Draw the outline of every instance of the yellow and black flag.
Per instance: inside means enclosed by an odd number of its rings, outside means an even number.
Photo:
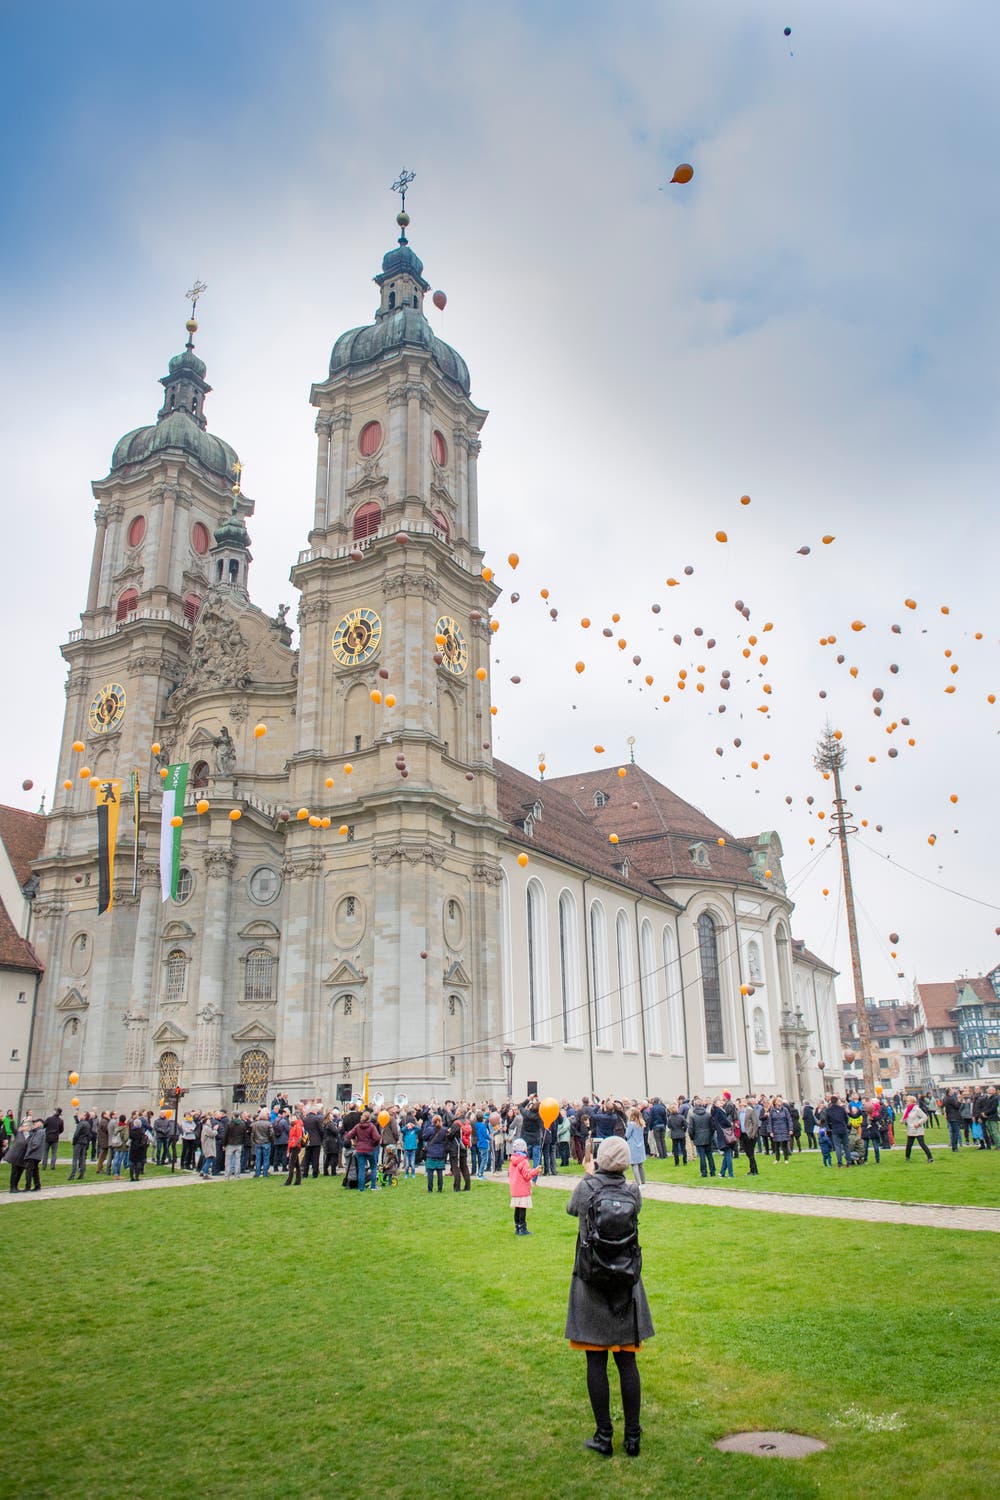
[[[114,861],[120,805],[122,782],[117,779],[99,781],[96,791],[98,829],[98,864],[99,880],[98,913],[102,914],[113,906],[114,882]]]

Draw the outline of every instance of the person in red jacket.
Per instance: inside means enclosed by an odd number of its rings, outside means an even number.
[[[362,1113],[359,1123],[344,1136],[345,1141],[353,1144],[357,1163],[358,1179],[358,1192],[365,1191],[369,1177],[373,1191],[376,1187],[376,1165],[382,1137],[381,1129],[373,1119],[370,1110]]]
[[[301,1151],[305,1134],[304,1124],[300,1113],[296,1111],[290,1126],[287,1146],[288,1160],[288,1174],[285,1180],[285,1185],[292,1185],[294,1176],[294,1185],[301,1185]]]
[[[540,1166],[531,1166],[528,1160],[526,1143],[522,1138],[514,1141],[508,1168],[509,1182],[516,1235],[521,1236],[530,1234],[526,1222],[526,1210],[532,1206],[532,1184],[542,1171]]]

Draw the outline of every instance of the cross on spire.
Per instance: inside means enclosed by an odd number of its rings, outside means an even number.
[[[197,329],[196,312],[198,300],[208,287],[197,278],[192,286],[185,294],[186,298],[190,300],[192,304],[191,317],[186,321],[186,326],[189,336],[186,347],[189,351],[193,349],[193,336]]]
[[[414,171],[409,171],[404,167],[397,178],[391,186],[391,191],[398,192],[401,197],[401,209],[397,216],[396,221],[401,231],[398,242],[402,246],[407,244],[406,229],[410,222],[405,206],[406,193],[416,174]]]

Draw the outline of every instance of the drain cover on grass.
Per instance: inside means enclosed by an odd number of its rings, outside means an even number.
[[[827,1445],[821,1441],[798,1433],[774,1431],[753,1431],[729,1435],[714,1444],[719,1451],[746,1453],[764,1457],[799,1458],[825,1450]]]

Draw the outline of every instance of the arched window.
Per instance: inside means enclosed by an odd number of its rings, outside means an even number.
[[[129,615],[137,610],[138,600],[138,591],[134,588],[128,588],[119,596],[116,611],[116,621],[120,622],[125,620]]]
[[[608,957],[607,926],[603,906],[595,900],[590,909],[592,967],[594,986],[594,1033],[596,1046],[606,1048],[610,1046],[610,981]]]
[[[195,789],[207,788],[209,780],[209,767],[208,762],[204,760],[200,760],[193,765],[191,776],[191,787]]]
[[[172,1051],[164,1051],[159,1060],[159,1099],[165,1100],[173,1093],[179,1083],[179,1059],[176,1053]]]
[[[140,515],[133,518],[128,528],[127,539],[129,547],[138,547],[144,539],[146,532],[146,521],[144,516]]]
[[[683,998],[679,966],[677,957],[675,936],[671,927],[665,927],[662,936],[664,971],[666,982],[668,1042],[671,1055],[682,1057],[684,1032],[683,1025]]]
[[[185,599],[183,609],[185,621],[192,626],[196,623],[201,606],[201,600],[199,596],[190,593]]]
[[[432,454],[434,463],[440,467],[446,465],[448,458],[447,444],[443,434],[438,430],[434,430],[432,437]]]
[[[191,528],[191,545],[196,553],[203,556],[208,553],[211,543],[211,537],[207,526],[202,521],[196,521]]]
[[[545,900],[543,888],[535,880],[528,883],[526,895],[526,916],[529,993],[529,1033],[531,1041],[547,1041],[549,1016],[548,995],[548,971],[547,966],[548,950],[545,917]]]
[[[622,1046],[625,1051],[637,1051],[637,1029],[636,1025],[637,1003],[630,925],[626,913],[620,909],[616,919],[616,942]]]
[[[186,987],[187,957],[181,949],[174,949],[167,955],[166,966],[165,1001],[170,1002],[175,1002],[183,1000]]]
[[[249,1050],[241,1056],[240,1081],[244,1087],[246,1103],[260,1105],[265,1102],[267,1095],[269,1072],[269,1060],[266,1053],[260,1047]]]
[[[247,954],[245,968],[244,1001],[269,1001],[273,1000],[274,957],[267,949],[254,949]]]
[[[647,1050],[657,1053],[662,1053],[662,1033],[661,1020],[663,985],[662,978],[657,972],[652,925],[648,919],[643,919],[640,931],[640,991],[645,1018],[645,1027]]]
[[[354,516],[353,525],[353,539],[356,541],[365,539],[376,534],[379,528],[382,514],[380,506],[375,501],[370,501],[359,507]]]
[[[567,889],[560,894],[558,906],[562,1032],[564,1045],[580,1045],[583,1019],[580,990],[578,924],[576,904],[572,895]]]
[[[715,924],[709,913],[701,913],[697,925],[704,1011],[706,1053],[710,1055],[724,1055],[725,1045],[717,936]]]

